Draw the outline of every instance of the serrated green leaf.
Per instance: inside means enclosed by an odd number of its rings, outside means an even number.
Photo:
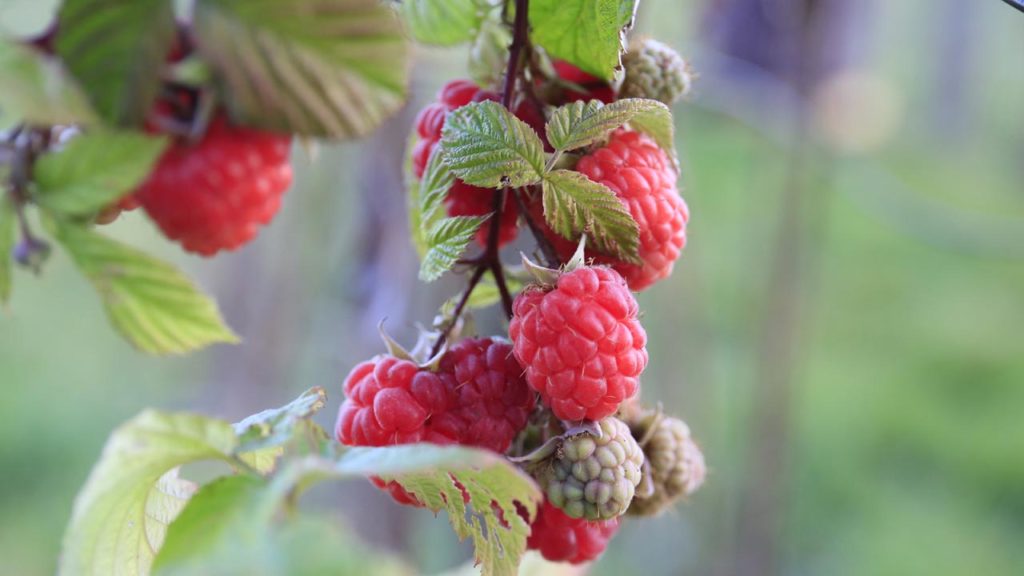
[[[529,18],[532,29],[531,40],[543,48],[553,57],[565,60],[585,71],[604,80],[611,80],[620,62],[621,53],[625,50],[625,32],[631,26],[636,6],[636,0],[531,0],[529,8]]]
[[[419,199],[420,229],[427,239],[429,244],[431,233],[438,221],[445,213],[443,202],[455,180],[455,176],[449,167],[445,164],[442,153],[439,147],[435,147],[431,154],[425,167],[418,191]]]
[[[226,96],[226,104],[233,118],[241,124],[316,137],[349,138],[368,134],[401,106],[405,98],[408,75],[408,48],[396,15],[379,0],[196,0],[194,25],[198,50],[211,65]]]
[[[542,199],[545,218],[554,231],[567,238],[574,239],[585,233],[599,251],[630,261],[636,261],[639,244],[639,228],[627,208],[612,190],[602,184],[590,180],[579,172],[567,170],[555,170],[546,174],[542,187]]]
[[[561,151],[578,149],[592,144],[606,137],[608,133],[625,124],[638,120],[642,126],[637,128],[646,132],[649,124],[657,125],[657,119],[663,119],[666,113],[671,125],[671,113],[663,103],[648,99],[623,99],[604,106],[600,101],[576,102],[561,107],[555,110],[547,124],[546,130],[549,141],[554,148]],[[671,153],[671,147],[661,146]],[[659,144],[656,136],[652,135]]]
[[[454,470],[441,468],[425,472],[415,472],[394,476],[382,474],[383,479],[396,481],[428,508],[434,510],[446,510],[453,528],[460,539],[471,537],[475,548],[475,561],[481,565],[483,575],[515,575],[525,550],[530,521],[541,498],[537,487],[529,477],[494,454],[494,463],[485,467],[470,467]],[[517,501],[530,511],[528,519],[520,516],[516,505]]]
[[[225,422],[189,414],[169,414],[147,410],[119,428],[109,438],[101,456],[75,501],[70,522],[65,532],[58,574],[70,576],[104,576],[112,574],[147,574],[156,553],[162,545],[168,526],[181,511],[195,490],[194,484],[178,478],[175,470],[183,464],[204,460],[229,460],[237,441],[231,426]]]
[[[58,14],[60,32],[56,38],[56,51],[90,98],[98,114],[109,122],[121,125],[140,125],[157,97],[166,59],[175,35],[175,23],[172,3],[165,0],[65,0]]]
[[[68,222],[56,222],[52,233],[69,254],[76,265],[93,284],[102,298],[109,318],[122,335],[142,351],[154,354],[182,353],[220,342],[237,342],[237,337],[225,325],[215,303],[199,291],[192,282],[172,266],[97,233],[85,227]]]
[[[422,220],[420,194],[420,181],[414,174],[412,156],[415,145],[419,137],[414,129],[407,139],[402,168],[403,181],[407,192],[407,210],[411,240],[419,258],[422,259],[426,253],[427,249],[426,235],[421,224]]]
[[[489,188],[519,187],[537,183],[543,174],[545,161],[542,142],[532,128],[496,102],[486,101],[464,106],[450,113],[447,118],[442,134],[441,145],[445,161],[458,178],[471,185]]]
[[[404,20],[413,36],[419,42],[444,46],[454,45],[473,39],[483,17],[482,11],[477,0],[404,0],[401,4],[400,10]]]
[[[37,192],[36,198],[43,207],[63,215],[77,216],[94,214],[131,191],[144,180],[168,143],[166,139],[153,137],[137,132],[92,132],[76,136],[59,152],[44,155],[37,162],[33,173]]]
[[[0,69],[5,74],[0,86],[0,126],[23,122],[42,125],[81,123],[90,123],[96,121],[96,116],[83,92],[57,60],[42,55],[28,48],[4,39],[0,41]]]
[[[435,280],[452,268],[474,236],[477,230],[491,215],[479,216],[460,216],[444,218],[436,222],[428,235],[428,249],[421,263],[419,274],[420,279],[426,282]]]
[[[326,393],[322,387],[313,387],[285,406],[266,410],[250,416],[235,424],[234,429],[239,438],[240,446],[239,451],[243,453],[281,445],[290,438],[298,423],[310,418],[326,404]]]
[[[9,300],[11,292],[12,276],[12,264],[11,251],[15,242],[17,220],[14,207],[6,193],[0,192],[0,305],[6,304]]]

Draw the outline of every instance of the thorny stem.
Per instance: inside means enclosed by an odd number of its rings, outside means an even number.
[[[40,150],[49,147],[49,130],[44,133],[36,129],[30,129],[24,134],[24,127],[19,126],[9,134],[7,141],[14,146],[10,169],[8,196],[14,207],[20,230],[22,241],[30,251],[48,250],[48,244],[34,235],[26,215],[25,207],[28,200],[26,190],[31,179],[32,166]]]
[[[504,275],[504,269],[499,255],[500,223],[507,195],[512,192],[508,187],[494,191],[494,209],[489,219],[490,227],[485,250],[481,256],[470,261],[474,267],[473,272],[452,314],[452,318],[442,331],[431,352],[432,357],[440,351],[463,312],[473,291],[477,286],[485,272],[491,272],[499,291],[504,311],[507,317],[511,320],[513,300]],[[528,41],[528,0],[515,0],[516,11],[513,26],[513,39],[509,49],[509,57],[502,92],[501,104],[510,111],[517,83],[522,55]]]

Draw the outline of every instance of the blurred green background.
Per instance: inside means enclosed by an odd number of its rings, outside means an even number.
[[[918,0],[849,2],[816,0],[647,0],[641,5],[637,28],[681,50],[700,75],[693,98],[676,109],[687,200],[692,211],[688,247],[672,278],[639,296],[651,344],[643,396],[686,418],[706,452],[711,475],[689,505],[654,521],[628,521],[593,574],[1008,575],[1024,572],[1024,147],[1024,16],[997,0]],[[340,381],[355,362],[381,350],[374,327],[386,315],[391,331],[406,339],[459,284],[455,278],[427,287],[417,284],[415,256],[407,242],[399,166],[412,117],[446,79],[465,75],[464,50],[418,50],[410,107],[367,142],[320,146],[315,156],[296,150],[297,181],[276,221],[247,248],[211,261],[187,257],[161,238],[140,213],[125,216],[109,230],[183,266],[217,297],[244,342],[181,358],[147,358],[135,352],[108,328],[93,290],[58,252],[40,279],[19,272],[12,303],[0,320],[0,574],[52,574],[72,500],[111,429],[146,406],[195,410],[233,420],[288,400],[312,385],[324,385],[332,399],[321,421],[329,426],[341,398]],[[449,535],[444,517],[398,507],[370,487],[356,483],[316,490],[309,499],[348,521],[371,545],[400,553],[426,573],[450,568],[470,553]],[[53,0],[0,0],[0,34],[25,35],[42,29],[52,14]],[[476,318],[482,330],[500,331],[493,313]]]

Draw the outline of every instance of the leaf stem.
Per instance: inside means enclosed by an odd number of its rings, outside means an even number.
[[[472,293],[481,280],[484,273],[489,267],[486,263],[481,262],[475,266],[473,273],[454,310],[450,322],[440,334],[431,351],[430,358],[435,357],[440,351],[465,308]]]
[[[528,210],[522,195],[525,192],[518,190],[515,194],[515,198],[520,211],[527,225],[535,239],[542,254],[544,256],[545,264],[548,268],[557,269],[560,263],[557,253],[550,241],[545,235]]]

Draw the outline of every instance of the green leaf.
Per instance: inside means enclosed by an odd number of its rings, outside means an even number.
[[[388,575],[411,574],[401,563],[367,550],[349,534],[321,518],[302,518],[288,517],[282,526],[273,522],[273,516],[281,504],[276,490],[263,479],[247,476],[233,476],[219,479],[200,489],[169,529],[164,546],[155,560],[153,573],[159,576],[249,575],[253,574],[290,576],[296,574],[379,574]]]
[[[237,441],[231,426],[225,422],[189,414],[169,414],[148,410],[116,430],[109,439],[100,458],[75,501],[71,519],[65,533],[58,574],[70,576],[104,576],[112,574],[147,574],[156,553],[162,545],[168,526],[181,511],[195,490],[195,485],[177,477],[177,468],[184,464],[204,460],[229,460]]]
[[[637,0],[531,0],[529,8],[529,17],[532,28],[531,39],[535,44],[541,46],[553,57],[565,60],[585,71],[604,80],[611,80],[615,70],[620,64],[620,57],[625,48],[625,32],[632,24]]]
[[[496,102],[485,101],[464,106],[450,113],[446,120],[442,135],[441,144],[445,161],[457,177],[471,185],[489,188],[518,187],[534,184],[540,180],[544,170],[544,161],[543,143],[533,129]]]
[[[627,123],[639,123],[637,129],[649,133],[652,127],[658,132],[651,137],[668,152],[674,155],[671,127],[671,114],[667,106],[655,100],[647,99],[624,99],[604,106],[600,101],[576,102],[560,107],[555,110],[547,124],[546,130],[549,141],[554,148],[561,151],[578,149],[592,144],[606,137],[608,133]],[[668,147],[658,138],[664,136],[662,123],[667,117],[669,131]]]
[[[109,122],[121,125],[140,125],[149,111],[159,91],[166,59],[175,36],[174,3],[163,0],[65,0],[58,14],[60,32],[56,39],[56,51],[89,96],[97,112]]]
[[[445,211],[443,202],[455,180],[455,176],[445,163],[443,159],[443,155],[439,147],[435,147],[431,154],[425,167],[418,191],[419,197],[420,230],[429,241],[430,237],[430,231],[434,229],[439,219],[444,216]]]
[[[401,4],[401,13],[413,37],[420,42],[444,46],[454,45],[472,40],[483,16],[477,0],[404,0]]]
[[[6,304],[9,300],[11,292],[12,270],[12,261],[11,252],[15,243],[16,231],[16,216],[15,209],[7,194],[0,192],[0,305]]]
[[[80,216],[94,214],[134,189],[144,180],[166,146],[167,140],[135,132],[93,132],[76,136],[59,152],[43,155],[37,162],[33,173],[37,188],[37,200],[44,207],[64,215]]]
[[[526,546],[526,539],[529,534],[529,524],[541,496],[536,486],[528,476],[497,455],[491,455],[492,461],[489,465],[457,468],[441,466],[422,472],[413,472],[396,475],[380,474],[384,480],[395,480],[427,507],[433,510],[446,509],[453,528],[460,539],[471,537],[474,543],[476,562],[480,564],[484,575],[515,575]],[[529,510],[529,519],[520,516],[515,505],[517,501]]]
[[[195,33],[199,51],[211,65],[226,96],[226,104],[235,121],[256,127],[317,137],[349,138],[368,134],[401,106],[405,98],[409,67],[408,48],[398,19],[388,7],[376,0],[197,0],[195,8]]]
[[[75,81],[67,73],[56,59],[46,57],[28,48],[7,40],[0,40],[0,70],[3,70],[4,78],[0,85],[0,127],[20,122],[44,125],[94,122],[96,117],[86,98]]]
[[[225,325],[215,303],[199,291],[194,284],[172,266],[97,233],[85,227],[68,222],[56,222],[53,233],[85,276],[93,283],[102,298],[109,318],[122,335],[142,351],[155,354],[183,353],[217,342],[236,343],[237,337]]]
[[[411,239],[418,256],[422,259],[428,249],[426,239],[426,235],[421,224],[422,220],[421,207],[420,181],[414,174],[412,154],[419,137],[416,131],[412,130],[410,135],[407,139],[404,157],[402,165],[402,175],[407,194],[407,210],[409,221],[409,227]]]
[[[426,282],[431,282],[452,268],[469,243],[473,238],[477,230],[491,215],[479,216],[460,216],[444,218],[438,221],[428,233],[428,249],[421,263],[419,274],[420,279]]]
[[[327,398],[324,389],[320,387],[313,387],[285,406],[266,410],[250,416],[235,424],[234,429],[239,438],[241,452],[247,452],[281,445],[289,439],[300,422],[307,420],[325,406]]]
[[[542,187],[542,196],[545,219],[558,234],[570,239],[578,238],[581,234],[586,233],[596,249],[624,260],[636,261],[639,242],[639,228],[626,207],[613,191],[602,184],[591,181],[581,173],[568,170],[555,170],[546,174]]]

